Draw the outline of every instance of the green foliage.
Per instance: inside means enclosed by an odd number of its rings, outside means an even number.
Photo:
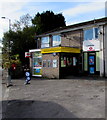
[[[37,34],[41,34],[41,33],[49,31],[56,28],[62,27],[66,25],[65,23],[65,19],[63,15],[61,14],[55,14],[51,11],[47,11],[42,13],[41,14],[39,13],[38,12],[34,18],[33,20],[32,18],[32,22],[35,26],[36,24],[36,30]]]
[[[11,31],[7,32],[4,34],[3,43],[3,51],[4,53],[8,53],[9,55],[9,40],[10,42],[10,55],[12,56],[18,54],[19,54],[19,57],[22,63],[23,64],[27,64],[29,62],[27,58],[27,61],[25,57],[25,52],[29,51],[29,49],[33,49],[36,48],[36,42],[34,38],[35,32],[35,27],[31,26],[31,27],[22,28],[24,29],[21,31],[18,30],[17,32],[15,31]]]
[[[7,69],[5,68],[10,68],[13,63],[15,63],[17,65],[21,65],[21,61],[20,61],[18,53],[17,55],[9,56],[9,54],[7,53],[3,53],[2,57],[3,55],[2,59],[3,57],[3,63],[2,61],[3,67],[3,68]]]
[[[34,18],[35,19],[31,19],[31,16],[28,14],[22,16],[19,21],[14,21],[16,22],[12,25],[11,26],[11,31],[10,29],[8,33],[7,31],[4,35],[2,43],[3,45],[3,59],[4,67],[5,67],[9,68],[12,62],[19,64],[21,60],[21,63],[22,65],[29,64],[29,59],[27,58],[25,58],[25,52],[28,52],[30,48],[31,49],[36,49],[37,45],[35,38],[35,35],[38,34],[60,27],[65,26],[65,20],[62,14],[55,14],[51,11],[47,11],[42,13],[37,13]],[[14,59],[14,55],[19,55],[18,58],[19,59]],[[31,27],[31,23],[32,21],[33,25]]]

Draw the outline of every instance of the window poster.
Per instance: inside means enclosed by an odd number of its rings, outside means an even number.
[[[67,60],[66,62],[66,57],[64,57],[64,64],[66,67]]]
[[[36,73],[40,73],[40,69],[38,68],[36,69],[35,70]]]
[[[69,66],[70,61],[68,57],[67,58],[67,66]]]
[[[48,67],[51,67],[52,65],[52,61],[50,60],[48,60]]]
[[[72,64],[72,58],[68,57],[67,58],[67,66],[71,66]]]
[[[94,74],[94,67],[90,67],[90,74]]]
[[[76,66],[76,61],[77,63],[76,58],[76,57],[73,57],[73,66]]]
[[[46,60],[43,60],[43,67],[46,67]]]
[[[42,65],[42,58],[33,58],[33,67],[41,67]]]
[[[89,65],[94,65],[94,56],[89,56]]]
[[[64,57],[61,57],[61,67],[66,67],[66,65],[64,61]]]
[[[42,75],[42,71],[41,67],[39,68],[40,67],[34,69],[34,73],[32,74],[37,75]]]
[[[53,67],[56,68],[57,66],[57,60],[55,58],[53,61]]]

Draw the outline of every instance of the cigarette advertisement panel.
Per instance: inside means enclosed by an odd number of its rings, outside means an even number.
[[[32,76],[34,76],[41,77],[42,75],[42,55],[40,50],[37,51],[37,50],[33,51],[32,52]]]

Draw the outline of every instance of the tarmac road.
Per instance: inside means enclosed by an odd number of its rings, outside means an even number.
[[[105,81],[103,80],[95,80],[77,79],[69,79],[57,80],[51,79],[53,80],[38,79],[34,78],[36,79],[31,80],[31,84],[27,85],[24,85],[24,79],[20,80],[13,80],[14,86],[10,87],[8,93],[7,98],[5,97],[4,101],[3,99],[3,104],[7,103],[7,105],[6,110],[3,106],[3,118],[105,118]]]

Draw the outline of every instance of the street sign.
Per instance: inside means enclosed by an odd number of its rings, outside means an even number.
[[[25,52],[25,57],[28,58],[26,57],[31,57],[31,54],[29,52]]]

